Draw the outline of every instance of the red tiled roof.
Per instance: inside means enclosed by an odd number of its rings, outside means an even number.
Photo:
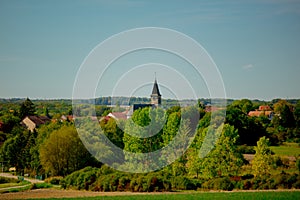
[[[250,116],[253,116],[258,117],[264,115],[264,116],[268,116],[273,112],[271,111],[266,111],[259,110],[255,111],[251,111],[247,114]]]
[[[271,106],[266,105],[263,105],[259,106],[259,111],[270,111],[273,110],[269,107]]]

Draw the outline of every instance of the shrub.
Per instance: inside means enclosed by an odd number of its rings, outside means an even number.
[[[37,189],[46,188],[50,188],[53,186],[51,184],[47,183],[35,183],[30,186],[30,190]]]
[[[246,174],[241,177],[242,179],[243,180],[250,179],[254,178],[254,175],[252,174]]]
[[[213,185],[213,189],[227,190],[229,191],[233,190],[234,186],[233,184],[228,177],[223,177],[225,178],[218,178],[214,180]]]
[[[190,179],[189,179],[185,177],[173,177],[171,181],[172,190],[173,189],[178,190],[190,190],[197,189],[197,188]]]
[[[20,180],[12,178],[2,177],[0,177],[0,184],[5,183],[19,183],[20,181]]]
[[[55,177],[51,177],[44,180],[46,183],[54,184],[55,185],[59,185],[61,180],[64,178],[61,176],[53,176]]]
[[[241,145],[237,147],[237,152],[244,154],[255,154],[255,151],[253,146]]]
[[[75,172],[74,172],[66,177],[60,181],[60,186],[61,184],[62,188],[70,188],[83,189],[88,190],[92,184],[96,181],[96,177],[98,177],[99,173],[99,169],[97,168],[87,167],[83,169]]]

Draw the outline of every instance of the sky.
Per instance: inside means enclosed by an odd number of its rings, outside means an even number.
[[[125,0],[104,1],[92,0],[68,0],[60,1],[56,0],[30,1],[0,0],[0,98],[15,98],[24,97],[44,99],[72,98],[74,85],[79,75],[80,68],[89,56],[91,51],[102,42],[114,35],[132,29],[147,27],[157,27],[175,30],[186,35],[194,40],[204,48],[215,64],[222,78],[227,98],[239,99],[244,98],[266,100],[271,100],[277,98],[300,98],[300,0],[245,0],[209,1],[193,0],[182,1],[174,0],[167,1]],[[96,96],[115,95],[131,95],[150,96],[155,71],[157,80],[160,85],[163,98],[190,98],[197,97],[210,98],[209,89],[205,88],[206,84],[205,77],[194,76],[189,64],[169,53],[148,50],[142,51],[121,58],[112,64],[110,72],[98,82],[98,88],[95,93]],[[125,88],[129,89],[127,93],[122,94]],[[161,64],[147,65],[152,62]],[[144,66],[144,68],[134,68],[138,66]],[[194,90],[196,94],[192,96]]]

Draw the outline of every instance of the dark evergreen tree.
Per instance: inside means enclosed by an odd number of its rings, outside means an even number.
[[[21,105],[19,112],[20,117],[22,120],[25,116],[34,115],[35,115],[35,107],[31,100],[28,97]]]

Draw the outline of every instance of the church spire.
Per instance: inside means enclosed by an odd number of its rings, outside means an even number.
[[[151,98],[151,104],[155,105],[156,106],[160,105],[161,103],[161,96],[158,85],[156,77],[156,72],[155,75],[155,79],[152,91]]]

